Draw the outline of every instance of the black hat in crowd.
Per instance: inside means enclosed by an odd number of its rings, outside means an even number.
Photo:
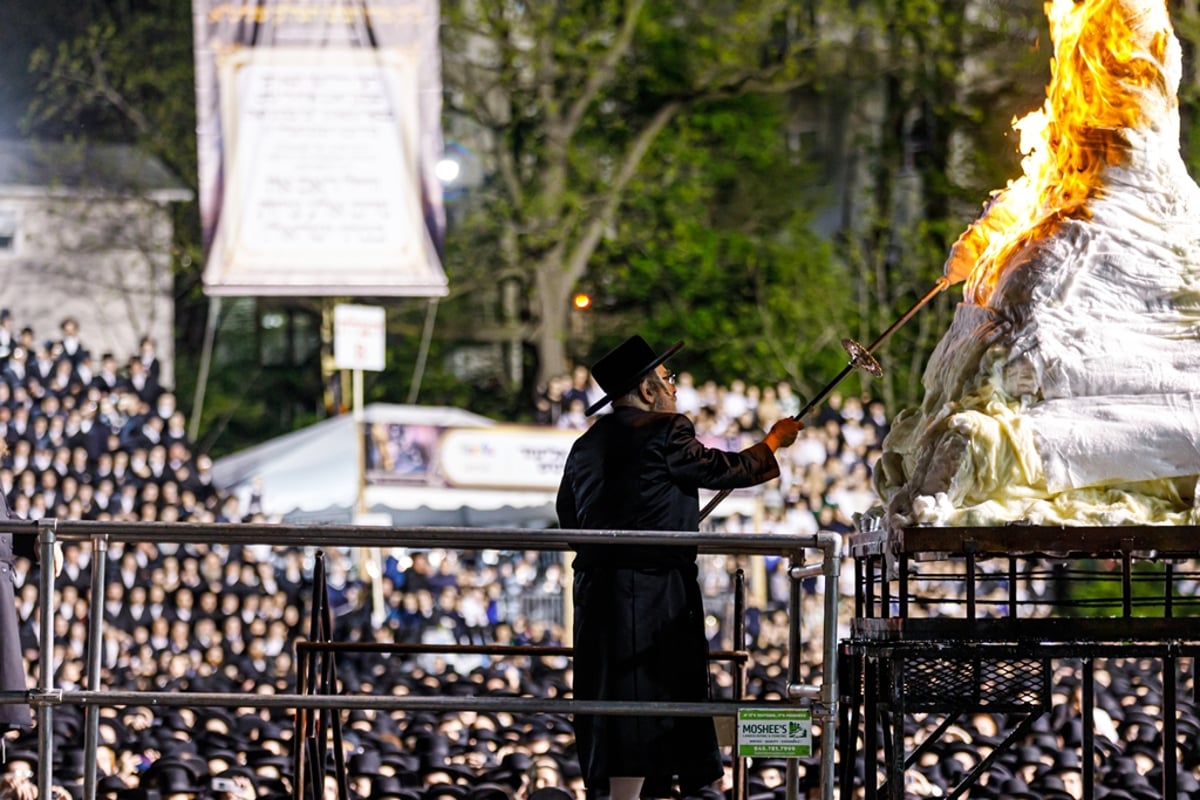
[[[101,798],[118,798],[122,793],[127,792],[130,787],[126,783],[119,775],[103,775],[98,778],[96,789],[97,796]]]
[[[598,360],[591,369],[593,377],[606,394],[588,408],[586,414],[592,415],[614,399],[624,395],[637,385],[640,379],[683,347],[684,341],[678,341],[660,355],[656,355],[647,342],[640,336],[634,335]]]
[[[547,786],[535,790],[529,794],[529,800],[574,800],[574,794],[560,787]]]
[[[56,768],[65,776],[71,778],[78,778],[84,776],[86,761],[85,757],[86,753],[82,747],[64,747],[55,751],[58,763]]]
[[[501,784],[490,782],[485,782],[476,785],[468,789],[467,796],[468,800],[512,800],[514,793],[512,789]]]
[[[406,786],[396,776],[388,775],[380,775],[372,778],[370,795],[373,800],[422,800],[424,794],[416,788]]]
[[[377,776],[381,774],[382,764],[381,754],[373,750],[363,750],[352,755],[349,760],[348,771],[351,776]]]
[[[1041,795],[1033,790],[1020,778],[1011,778],[1003,783],[1000,787],[1000,796],[1014,800],[1042,800]]]
[[[176,756],[164,756],[152,763],[142,775],[142,782],[149,788],[154,788],[163,794],[188,793],[199,793],[203,790],[200,784],[201,778],[207,771],[206,765],[191,758]]]
[[[440,798],[446,798],[449,800],[464,800],[468,791],[467,787],[455,784],[435,783],[427,787],[424,795],[427,800],[437,800]]]

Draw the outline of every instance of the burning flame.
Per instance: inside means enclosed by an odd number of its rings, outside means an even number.
[[[969,303],[986,304],[1013,255],[1030,242],[1047,237],[1063,218],[1088,218],[1087,201],[1102,192],[1104,170],[1127,162],[1132,150],[1127,130],[1146,126],[1148,109],[1154,102],[1176,104],[1175,90],[1167,64],[1168,50],[1174,39],[1163,0],[1047,0],[1045,7],[1055,51],[1045,105],[1012,123],[1019,136],[1023,175],[993,194],[982,215],[966,230],[952,248],[942,281],[948,284],[966,280],[964,296]]]

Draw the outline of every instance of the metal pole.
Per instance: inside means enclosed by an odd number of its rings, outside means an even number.
[[[1093,659],[1085,657],[1081,659],[1082,685],[1080,714],[1082,718],[1082,731],[1081,754],[1083,800],[1095,800],[1095,719],[1094,715],[1095,703],[1095,665]],[[1173,794],[1168,794],[1163,796],[1172,798]]]
[[[1178,741],[1176,687],[1177,689],[1177,664],[1173,644],[1168,653],[1162,660],[1163,712],[1163,787],[1164,797],[1176,797],[1178,780],[1178,760],[1175,746]],[[1092,800],[1089,795],[1086,800]]]
[[[418,399],[431,340],[439,302],[436,297],[430,299],[427,311],[422,337],[407,401],[411,405],[416,404]]]
[[[95,535],[92,540],[91,603],[89,609],[87,683],[88,690],[97,691],[101,688],[102,658],[106,569],[108,542],[104,535]],[[99,707],[87,709],[86,716],[85,749],[84,800],[92,800],[96,797],[97,775],[96,755],[98,746]]]
[[[38,522],[38,539],[40,551],[39,580],[39,602],[40,620],[38,689],[41,696],[36,706],[39,750],[38,776],[39,798],[51,798],[54,741],[52,706],[46,701],[54,687],[54,633],[53,629],[54,589],[55,519],[43,519]]]
[[[188,433],[190,441],[195,443],[198,439],[199,427],[201,423],[203,406],[211,363],[211,358],[215,336],[218,324],[221,301],[219,296],[212,296],[210,300],[208,316],[206,323],[205,335],[194,395]]]
[[[804,565],[803,551],[789,553],[790,569],[788,612],[789,616],[788,645],[788,688],[797,687],[800,683],[800,666],[802,643],[801,621],[802,617],[802,579],[796,574]],[[785,797],[789,800],[797,800],[799,796],[798,779],[798,761],[794,758],[788,758],[785,776]]]
[[[875,375],[879,365],[871,356],[891,335],[934,297],[951,284],[948,278],[942,276],[931,289],[900,317],[896,320],[868,346],[864,347],[850,339],[843,340],[843,344],[851,355],[851,360],[828,384],[792,418],[801,420],[814,410],[847,376],[857,368],[865,367]],[[727,489],[720,492],[701,510],[699,520],[703,520],[729,495],[732,490]],[[875,365],[873,369],[866,365]]]
[[[352,371],[352,418],[354,435],[356,440],[357,468],[357,492],[355,512],[356,516],[365,515],[368,511],[366,497],[367,443],[368,428],[365,420],[363,370],[355,367]],[[383,588],[382,584],[383,570],[382,549],[378,546],[359,548],[359,567],[370,580],[371,590],[371,624],[377,629],[382,626],[385,616]]]
[[[824,674],[822,688],[822,700],[823,710],[821,751],[821,800],[834,800],[836,751],[836,721],[838,717],[839,690],[838,679],[838,637],[839,583],[841,559],[841,538],[839,534],[831,532],[823,535],[822,550],[825,569],[823,643]]]
[[[812,716],[821,723],[821,774],[820,793],[822,800],[833,800],[837,783],[835,773],[837,737],[838,694],[837,663],[838,657],[837,622],[840,603],[838,582],[841,554],[841,535],[833,532],[819,532],[814,546],[822,551],[823,557],[820,572],[825,578],[825,594],[822,644],[824,667],[822,682],[819,687],[801,684],[799,667],[802,643],[802,580],[813,574],[812,568],[794,565],[789,568],[790,585],[789,606],[788,699],[819,699]],[[790,800],[798,796],[798,785],[793,785],[795,762],[789,760],[788,775],[785,791]],[[803,564],[803,552],[792,553],[792,558]]]
[[[731,648],[735,653],[746,649],[745,628],[745,575],[743,569],[738,569],[735,574],[734,605]],[[737,754],[736,729],[735,723],[732,762],[732,797],[736,800],[746,800],[745,771],[745,761]],[[746,676],[745,664],[735,657],[731,665],[733,681],[733,698],[739,702],[744,699]]]

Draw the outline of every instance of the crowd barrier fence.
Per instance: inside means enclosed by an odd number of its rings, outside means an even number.
[[[16,535],[37,533],[41,563],[51,565],[56,544],[63,542],[91,542],[93,556],[85,690],[65,690],[54,686],[53,646],[40,648],[37,687],[29,692],[0,692],[0,702],[27,702],[35,711],[38,733],[38,797],[50,797],[53,780],[53,712],[56,705],[69,704],[98,708],[138,705],[157,707],[282,707],[297,710],[463,711],[535,713],[736,717],[741,709],[810,708],[814,722],[820,724],[820,798],[833,800],[839,692],[837,684],[839,580],[843,536],[828,531],[815,534],[711,533],[646,531],[430,527],[392,528],[344,525],[216,524],[61,520],[47,517],[36,521],[9,520],[6,527]],[[171,692],[111,690],[100,687],[106,554],[112,542],[330,547],[387,547],[565,551],[579,544],[696,546],[702,553],[785,556],[789,561],[787,690],[782,700],[643,703],[526,697],[459,697]],[[820,684],[803,684],[800,679],[802,581],[824,575],[822,670]],[[88,713],[85,724],[84,800],[95,800],[97,780],[96,755],[99,736],[99,714]],[[39,570],[39,642],[53,642],[54,573],[49,568]],[[798,761],[789,758],[786,773],[786,798],[798,799]],[[805,555],[808,550],[820,550],[821,563],[806,564]]]

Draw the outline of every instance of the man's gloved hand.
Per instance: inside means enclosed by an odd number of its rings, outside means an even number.
[[[769,431],[764,441],[768,444],[772,451],[776,451],[782,447],[790,446],[796,439],[800,431],[805,427],[803,423],[792,417],[785,417],[776,422]]]

